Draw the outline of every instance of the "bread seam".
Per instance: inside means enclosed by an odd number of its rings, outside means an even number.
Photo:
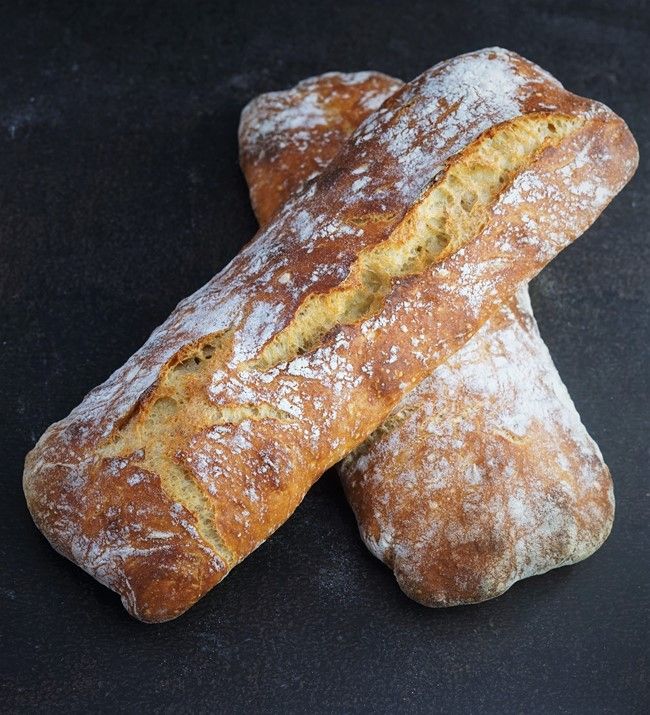
[[[478,234],[490,208],[524,165],[531,166],[537,154],[547,147],[558,145],[584,124],[584,118],[537,113],[518,117],[483,132],[436,177],[426,193],[386,240],[371,249],[360,252],[357,261],[351,266],[348,278],[333,290],[310,296],[300,305],[291,323],[268,341],[258,357],[244,365],[243,369],[269,370],[315,348],[324,335],[339,326],[363,321],[379,310],[395,279],[422,273],[434,264],[462,247]],[[480,183],[477,175],[490,173],[495,162],[507,160],[506,149],[516,154],[515,161],[496,176],[483,197],[479,197]],[[525,142],[530,140],[536,124],[539,138],[532,137],[532,146],[526,147]],[[310,330],[305,337],[305,323]]]

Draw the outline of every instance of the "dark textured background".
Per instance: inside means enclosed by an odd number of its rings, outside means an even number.
[[[488,2],[347,2],[336,8],[319,2],[237,3],[154,3],[3,3],[0,7],[0,369],[2,496],[0,500],[0,709],[26,711],[262,711],[631,712],[648,707],[648,454],[649,174],[650,9],[646,3]],[[630,122],[643,156],[637,176],[585,237],[559,257],[533,284],[532,298],[543,333],[587,426],[602,448],[615,478],[618,507],[614,532],[602,550],[586,562],[518,585],[500,599],[480,606],[432,612],[402,597],[389,572],[363,548],[336,479],[329,474],[313,489],[293,519],[185,616],[164,626],[145,626],[129,618],[114,595],[53,552],[31,523],[20,489],[23,458],[49,423],[63,416],[138,347],[179,301],[222,267],[254,232],[255,224],[237,163],[236,129],[240,110],[257,92],[288,87],[303,77],[329,70],[377,69],[408,79],[443,58],[495,43],[516,50],[553,72],[572,90],[603,100]]]

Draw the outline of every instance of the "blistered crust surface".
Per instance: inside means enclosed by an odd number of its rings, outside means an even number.
[[[139,603],[145,596],[158,621],[181,613],[290,516],[309,486],[329,466],[360,443],[384,418],[404,394],[469,337],[513,288],[531,277],[593,221],[636,168],[636,146],[622,121],[601,105],[574,97],[532,64],[504,50],[488,50],[440,64],[397,92],[360,126],[327,169],[284,209],[220,274],[180,304],[141,349],[62,421],[50,427],[27,459],[24,481],[28,504],[37,524],[57,549],[96,575],[96,559],[85,556],[104,551],[110,539],[130,543],[135,517],[128,510],[139,498],[123,484],[129,469],[148,458],[147,448],[163,449],[168,463],[182,468],[213,517],[225,551],[199,556],[207,543],[195,511],[177,533],[182,543],[169,561],[177,581],[173,593],[157,584],[158,553],[122,556],[101,579],[121,593],[132,613],[143,618]],[[422,274],[397,280],[376,315],[355,325],[339,326],[313,350],[263,372],[243,369],[289,323],[308,296],[334,289],[345,277],[361,252],[386,241],[398,225],[405,226],[423,193],[451,159],[489,129],[518,115],[540,112],[581,117],[582,127],[558,147],[546,149],[501,192],[482,231],[460,250]],[[126,422],[137,436],[157,398],[160,384],[191,346],[227,333],[229,350],[204,383],[195,382],[188,402],[194,417],[144,448],[102,458],[101,452]],[[277,407],[292,418],[276,425],[249,420],[227,425],[215,424],[213,414],[233,406],[265,403]],[[88,496],[106,494],[104,508],[114,509],[110,535],[104,527],[89,532],[86,527],[95,505]],[[127,598],[123,583],[134,558],[140,566]],[[147,544],[155,539],[146,516],[138,526]],[[203,559],[200,580],[190,559]],[[226,570],[213,562],[228,552]],[[382,217],[379,221],[363,222],[367,215]],[[155,475],[164,483],[167,471]]]

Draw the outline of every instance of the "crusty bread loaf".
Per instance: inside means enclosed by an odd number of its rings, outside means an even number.
[[[520,289],[515,299],[502,306],[465,345],[403,399],[385,423],[339,464],[343,483],[358,520],[360,532],[373,553],[393,567],[405,592],[426,605],[446,606],[480,601],[497,596],[519,579],[586,558],[602,544],[612,527],[614,504],[611,478],[598,448],[584,428],[537,329],[525,288]],[[251,102],[243,113],[239,134],[241,163],[261,226],[281,208],[283,196],[299,189],[324,166],[353,130],[348,114],[329,112],[314,123],[315,107],[347,105],[357,107],[359,124],[370,112],[364,95],[375,101],[379,85],[390,91],[398,82],[373,73],[329,74],[303,81],[291,90],[262,95]]]
[[[64,419],[49,428],[26,460],[24,487],[31,515],[55,548],[119,593],[130,612],[145,621],[162,621],[181,614],[288,518],[316,477],[363,441],[385,418],[404,395],[465,341],[516,287],[536,274],[553,256],[587,228],[633,173],[637,160],[636,145],[624,123],[606,107],[568,93],[545,72],[517,56],[495,48],[439,64],[397,92],[354,133],[327,169],[283,210],[220,274],[182,303],[131,359]]]

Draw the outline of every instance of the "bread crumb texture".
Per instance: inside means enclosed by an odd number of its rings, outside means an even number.
[[[386,241],[361,253],[345,281],[325,293],[313,294],[301,305],[287,328],[271,338],[258,357],[251,361],[235,361],[235,370],[265,371],[314,350],[336,326],[360,323],[378,312],[395,278],[422,273],[436,261],[460,248],[474,236],[487,219],[487,212],[498,194],[520,168],[529,163],[541,147],[556,143],[582,123],[581,118],[525,116],[501,126],[469,147],[419,203],[411,214]],[[218,425],[264,420],[290,422],[296,418],[276,404],[250,403],[215,406],[202,389],[216,371],[222,370],[233,357],[231,332],[227,331],[216,339],[212,336],[189,351],[180,353],[175,364],[169,366],[150,398],[131,417],[127,425],[116,432],[104,456],[124,456],[139,450],[145,452],[142,467],[160,475],[162,487],[171,499],[181,504],[197,516],[199,533],[231,567],[236,561],[215,528],[209,494],[187,474],[164,447],[176,444],[180,435],[190,435]]]

